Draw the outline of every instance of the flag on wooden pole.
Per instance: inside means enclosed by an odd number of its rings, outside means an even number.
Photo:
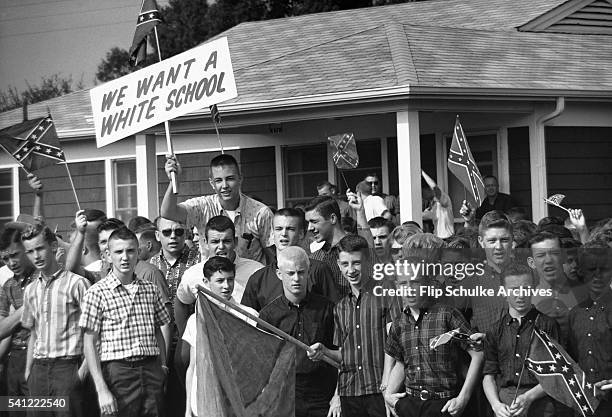
[[[130,59],[130,64],[134,66],[145,59],[148,36],[158,24],[162,21],[160,12],[155,0],[143,0],[140,13],[137,19],[137,23],[132,44],[129,51]]]
[[[448,158],[448,168],[471,193],[474,197],[475,202],[480,206],[485,196],[484,182],[469,147],[458,116],[457,117],[453,133],[453,137]]]

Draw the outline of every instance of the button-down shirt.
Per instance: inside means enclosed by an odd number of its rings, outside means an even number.
[[[134,282],[137,286],[136,292],[132,295],[115,275],[112,271],[106,278],[93,285],[87,293],[83,301],[83,310],[79,324],[81,328],[99,334],[100,342],[100,358],[102,362],[106,361],[124,359],[145,356],[157,356],[160,352],[155,334],[156,328],[170,323],[170,317],[154,284],[145,281],[134,276]]]
[[[159,269],[165,277],[169,292],[169,296],[170,302],[174,303],[174,301],[179,284],[186,270],[200,262],[201,258],[200,253],[196,247],[190,249],[186,244],[179,257],[171,264],[170,263],[163,254],[163,250],[151,258],[149,262]]]
[[[82,354],[82,336],[78,324],[84,295],[91,284],[82,276],[60,269],[46,281],[38,271],[35,280],[26,287],[24,294],[24,308],[21,320],[23,327],[36,332],[36,343],[34,349],[34,358],[56,358],[68,356],[78,356]]]
[[[8,317],[11,311],[11,306],[15,311],[22,307],[24,291],[27,285],[33,281],[33,275],[17,278],[13,276],[6,281],[0,288],[0,319]],[[11,349],[22,349],[27,348],[30,331],[20,325],[13,331],[11,342]]]
[[[338,245],[332,245],[325,243],[322,248],[311,254],[310,258],[326,263],[330,268],[332,272],[337,294],[340,299],[350,293],[350,286],[347,280],[343,277],[337,262],[339,257],[340,249]],[[370,250],[370,258],[373,264],[378,261],[377,255],[372,247]]]
[[[283,286],[282,282],[277,275],[277,265],[275,261],[274,264],[266,266],[252,274],[247,283],[241,302],[242,304],[253,308],[259,311],[270,302],[283,294]],[[310,260],[309,279],[310,291],[323,296],[335,303],[338,299],[337,293],[331,270],[324,262],[313,259]]]
[[[571,310],[569,318],[570,334],[568,351],[581,367],[585,373],[589,382],[594,383],[606,379],[612,379],[612,290],[609,290],[595,301],[590,299],[579,304]]]
[[[334,310],[334,344],[342,349],[342,359],[341,368],[338,379],[338,391],[340,396],[358,396],[378,393],[381,382],[384,365],[384,352],[387,336],[386,325],[401,313],[397,298],[391,297],[374,295],[374,287],[385,283],[371,279],[364,286],[357,297],[351,292],[339,301]]]
[[[475,289],[479,287],[486,289],[494,289],[495,296],[476,296],[470,297],[469,303],[472,309],[472,327],[478,331],[485,333],[492,329],[500,319],[507,305],[505,298],[497,295],[499,289],[502,285],[501,274],[493,269],[489,265],[485,265],[484,274],[480,276],[476,274],[467,277],[462,281],[462,285],[466,288]]]
[[[464,334],[472,334],[469,324],[457,309],[443,304],[434,304],[427,307],[421,308],[419,317],[415,320],[408,308],[394,321],[389,331],[386,353],[405,364],[405,387],[417,390],[426,389],[437,392],[458,392],[457,364],[459,360],[459,347],[467,350],[469,345],[454,340],[438,347],[434,350],[429,348],[430,339],[457,328]]]
[[[177,290],[177,297],[183,304],[191,304],[195,302],[197,293],[197,284],[204,284],[203,266],[206,262],[200,262],[188,269],[185,273],[181,281]],[[234,291],[233,289],[232,297],[237,300],[241,300],[247,283],[252,274],[264,267],[261,263],[248,259],[237,256],[234,260],[235,270]]]
[[[238,242],[236,251],[239,256],[257,261],[264,264],[266,262],[263,248],[270,246],[271,244],[273,214],[269,207],[241,193],[239,205],[236,211],[236,215],[233,221],[235,225]],[[217,194],[213,194],[189,199],[179,205],[187,209],[187,225],[196,226],[200,233],[204,233],[206,224],[210,218],[219,215],[230,217],[222,207]],[[200,239],[200,246],[203,260],[208,257],[207,249],[205,245],[205,239]]]
[[[530,346],[530,341],[534,326],[534,322],[537,327],[547,333],[552,339],[559,340],[559,326],[555,320],[539,312],[534,306],[520,321],[510,316],[507,309],[497,326],[487,333],[485,347],[485,362],[483,374],[496,375],[497,387],[517,386],[523,363]],[[538,384],[536,378],[529,372],[524,371],[521,380],[521,387],[530,387]]]

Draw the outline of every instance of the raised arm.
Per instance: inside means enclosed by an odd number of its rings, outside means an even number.
[[[179,222],[185,223],[187,216],[186,209],[178,204],[177,197],[173,192],[171,182],[169,182],[167,189],[161,204],[160,215],[165,218]],[[169,179],[170,179],[172,171],[175,173],[178,184],[178,178],[181,172],[181,168],[176,158],[176,156],[166,155],[165,171]]]
[[[76,273],[80,275],[84,275],[83,268],[81,264],[81,259],[83,251],[83,247],[85,240],[85,236],[87,224],[87,220],[84,210],[81,210],[76,213],[75,219],[76,231],[74,238],[66,255],[65,270]]]
[[[27,176],[29,186],[34,192],[33,213],[33,217],[41,222],[44,222],[43,199],[43,185],[39,178],[30,172]]]

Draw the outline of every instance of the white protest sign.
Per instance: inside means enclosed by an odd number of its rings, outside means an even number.
[[[227,38],[224,37],[202,45],[160,62],[94,88],[90,90],[97,146],[101,147],[166,121],[199,109],[237,97],[237,91],[230,56]]]

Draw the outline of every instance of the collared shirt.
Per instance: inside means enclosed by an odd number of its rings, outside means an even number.
[[[253,308],[259,311],[270,302],[283,294],[283,286],[282,282],[277,275],[277,266],[276,261],[271,265],[269,265],[253,273],[248,280],[241,302],[242,304]],[[332,272],[328,265],[321,261],[310,259],[309,277],[310,291],[323,296],[335,303],[338,299],[336,288],[334,284]]]
[[[169,296],[170,302],[174,303],[174,301],[179,284],[186,270],[201,261],[201,255],[197,248],[198,247],[189,248],[186,244],[180,255],[172,265],[164,256],[162,250],[156,255],[151,258],[149,262],[159,269],[165,277],[169,292]]]
[[[543,314],[534,307],[519,321],[511,316],[507,309],[496,327],[487,333],[485,347],[485,362],[483,374],[496,375],[497,387],[517,386],[523,363],[530,346],[530,341],[534,326],[534,322],[537,327],[547,333],[552,339],[559,340],[559,326],[555,320]],[[531,387],[538,384],[536,378],[529,372],[524,371],[521,380],[521,387]]]
[[[458,310],[446,305],[437,303],[421,309],[419,317],[415,320],[408,307],[403,312],[392,324],[387,341],[386,353],[405,364],[405,387],[417,390],[427,389],[436,392],[449,392],[458,391],[457,363],[459,362],[458,347],[468,350],[468,345],[464,343],[458,343],[454,340],[438,347],[434,350],[430,349],[429,344],[431,339],[447,332],[459,328],[461,333],[473,334],[468,323]]]
[[[82,314],[79,323],[79,327],[99,334],[100,340],[100,361],[106,361],[124,359],[145,356],[156,356],[160,353],[155,334],[156,328],[170,323],[170,317],[154,284],[145,281],[135,276],[133,283],[137,285],[137,289],[134,295],[130,293],[112,271],[106,278],[93,285],[84,297]]]
[[[473,328],[480,332],[485,333],[492,329],[500,319],[503,312],[507,305],[506,299],[502,296],[497,294],[499,289],[502,285],[501,274],[493,269],[489,265],[485,265],[484,274],[481,275],[475,274],[465,278],[461,283],[465,288],[474,289],[482,288],[494,290],[495,295],[491,296],[474,296],[470,297],[469,303],[472,309],[472,317],[471,322]]]
[[[14,276],[8,279],[0,288],[0,319],[3,318],[8,317],[11,312],[11,306],[15,311],[22,307],[24,296],[24,291],[28,284],[32,283],[34,278],[33,274],[27,277],[21,277],[17,280]],[[19,324],[12,334],[11,345],[11,349],[22,349],[27,348],[30,331]]]
[[[152,264],[143,260],[139,260],[135,266],[134,273],[137,277],[153,284],[154,284],[159,293],[163,303],[166,304],[171,304],[169,289],[167,282],[160,270]]]
[[[288,300],[284,294],[277,297],[264,307],[260,312],[260,318],[310,346],[318,341],[329,348],[334,348],[333,344],[334,322],[333,309],[334,305],[331,301],[317,294],[308,293],[299,305],[294,304]],[[296,353],[296,375],[312,374],[330,366],[323,362],[315,362],[308,359],[305,349],[298,349]],[[332,390],[336,387],[334,383]],[[326,381],[318,381],[322,383]]]
[[[241,193],[239,205],[236,211],[236,215],[233,221],[235,225],[238,242],[236,249],[237,254],[242,257],[265,263],[265,256],[262,249],[271,245],[273,214],[269,207]],[[230,217],[222,207],[218,195],[214,194],[189,199],[179,205],[187,209],[187,225],[196,226],[199,231],[204,232],[206,224],[210,218],[219,215]],[[203,259],[208,257],[204,239],[200,239],[200,248]]]
[[[191,267],[185,272],[177,290],[177,297],[183,304],[191,304],[195,302],[197,293],[197,284],[204,284],[203,266],[206,262],[200,262]],[[237,300],[241,300],[249,277],[255,272],[264,267],[261,263],[248,259],[243,258],[236,256],[234,263],[236,269],[235,273],[234,290],[231,296]]]
[[[60,269],[47,280],[43,279],[42,274],[37,272],[34,282],[27,286],[24,292],[24,308],[21,320],[23,327],[32,330],[36,333],[36,343],[34,349],[34,358],[56,358],[68,356],[78,356],[82,354],[82,338],[81,331],[78,326],[84,295],[90,286],[89,282],[82,276]]]
[[[351,292],[349,282],[343,277],[337,262],[339,257],[340,249],[337,244],[332,246],[326,242],[322,248],[311,254],[310,258],[326,263],[330,268],[332,272],[337,294],[340,299]],[[370,258],[373,263],[377,262],[377,256],[373,248],[370,248]]]
[[[592,383],[598,382],[604,379],[612,379],[612,290],[609,290],[595,301],[589,299],[579,304],[571,310],[569,317],[570,336],[567,350],[578,363],[585,373],[588,381]]]
[[[374,295],[374,286],[386,284],[370,279],[359,293],[358,298],[351,292],[337,303],[334,310],[334,344],[342,349],[342,361],[338,381],[338,393],[342,396],[358,396],[378,393],[381,382],[384,365],[384,352],[387,336],[386,325],[394,320],[401,312],[396,297],[378,296]]]

